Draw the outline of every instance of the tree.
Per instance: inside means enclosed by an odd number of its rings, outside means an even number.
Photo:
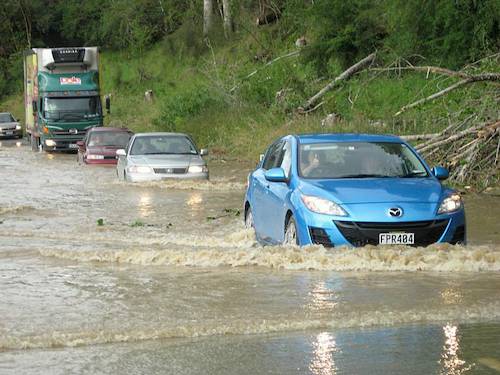
[[[232,32],[233,30],[233,22],[231,10],[231,0],[222,0],[223,8],[223,12],[224,32],[227,39]]]
[[[213,20],[213,4],[212,0],[203,0],[203,33],[204,37],[208,37],[209,34],[212,28]]]

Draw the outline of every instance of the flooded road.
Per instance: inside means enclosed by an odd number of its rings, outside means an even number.
[[[317,246],[307,248],[259,247],[252,233],[243,227],[240,213],[248,168],[231,162],[211,165],[211,182],[170,182],[134,185],[117,181],[114,168],[78,167],[75,155],[34,153],[25,145],[3,140],[0,149],[0,374],[144,374],[496,374],[500,373],[500,197],[481,195],[466,196],[469,246],[463,248],[444,245],[413,249],[395,247],[327,250]]]

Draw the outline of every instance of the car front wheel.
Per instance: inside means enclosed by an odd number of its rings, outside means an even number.
[[[299,243],[297,233],[297,228],[295,220],[293,216],[292,215],[289,219],[285,229],[284,242],[285,245],[299,245]]]
[[[248,207],[245,214],[245,227],[248,229],[254,228],[253,214],[252,213],[251,207]]]

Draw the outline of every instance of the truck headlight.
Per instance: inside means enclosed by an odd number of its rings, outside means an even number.
[[[46,146],[51,147],[52,147],[56,146],[56,142],[53,140],[47,139],[49,140],[45,140],[45,142]]]
[[[463,204],[463,202],[461,196],[457,193],[453,193],[444,199],[441,204],[438,211],[438,214],[449,213],[457,211],[462,208]]]
[[[348,216],[345,210],[339,205],[329,200],[323,199],[318,197],[305,195],[301,195],[301,198],[306,207],[311,211],[316,213],[332,215],[339,216]]]
[[[127,168],[127,171],[130,173],[153,173],[152,168],[151,168],[147,166],[131,166]]]
[[[104,156],[102,155],[88,154],[87,157],[87,159],[94,160],[100,160],[104,159]]]
[[[199,173],[208,172],[208,168],[205,166],[193,165],[188,168],[188,173]]]

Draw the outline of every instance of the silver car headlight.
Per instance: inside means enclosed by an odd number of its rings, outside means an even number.
[[[453,193],[444,199],[441,204],[438,210],[438,214],[450,213],[453,212],[457,211],[461,209],[463,205],[463,202],[461,196],[457,193]]]
[[[208,172],[208,170],[207,166],[193,165],[188,168],[188,173],[204,173]]]
[[[21,130],[21,125],[17,124],[19,125],[16,125],[15,129],[17,130]]]
[[[339,205],[332,201],[313,196],[301,195],[301,198],[306,207],[311,211],[316,213],[332,215],[339,216],[348,216],[347,212]]]
[[[142,173],[144,174],[153,172],[152,168],[148,166],[131,166],[127,168],[127,172],[130,173]]]

